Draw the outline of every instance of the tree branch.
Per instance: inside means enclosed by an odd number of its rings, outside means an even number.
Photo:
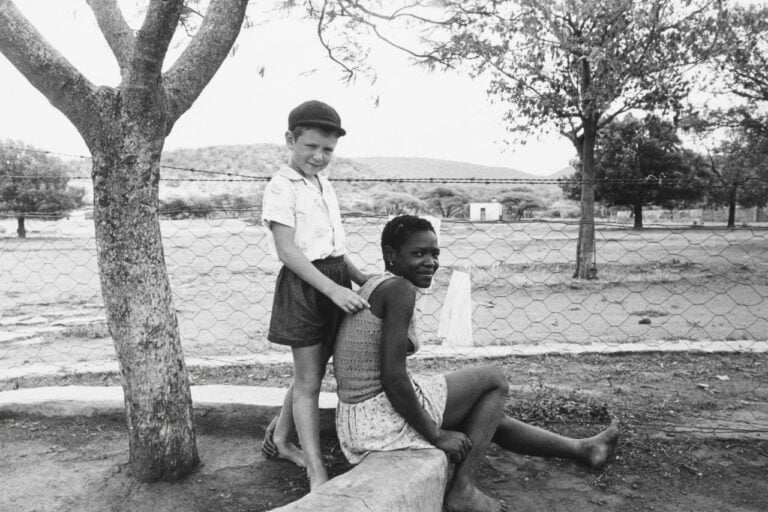
[[[424,17],[408,11],[409,9],[421,7],[418,2],[406,5],[396,9],[390,14],[386,14],[369,9],[365,7],[358,2],[341,1],[339,3],[343,13],[347,10],[346,14],[355,17],[359,17],[352,14],[352,10],[357,10],[365,15],[382,20],[391,21],[401,18],[408,18],[433,25],[449,25],[453,20],[452,16],[446,19],[440,20]]]
[[[143,23],[136,36],[135,51],[131,57],[127,82],[127,88],[145,89],[153,82],[161,77],[162,67],[169,45],[178,25],[183,6],[183,0],[151,0]]]
[[[117,4],[117,0],[86,0],[94,14],[99,27],[112,51],[123,75],[129,64],[135,42],[135,38],[132,30],[128,25],[123,16]]]
[[[345,76],[344,82],[349,83],[354,79],[355,74],[355,70],[339,59],[335,56],[334,51],[323,36],[323,25],[325,21],[326,9],[328,4],[328,0],[325,0],[318,16],[317,28],[316,30],[320,43],[325,49],[330,60],[341,67]]]
[[[0,0],[0,51],[33,86],[37,89],[59,110],[68,118],[83,136],[97,128],[95,120],[99,117],[95,98],[97,90],[85,77],[54,48],[44,38],[18,10],[10,0]]]
[[[164,76],[164,83],[170,102],[169,130],[182,114],[188,110],[215,74],[229,53],[242,27],[248,0],[213,0],[210,4],[198,32],[179,58]]]

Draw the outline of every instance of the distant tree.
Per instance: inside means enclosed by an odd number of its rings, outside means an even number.
[[[745,208],[756,207],[765,207],[768,202],[768,138],[752,130],[742,129],[740,135],[723,141],[719,145],[708,157],[713,181],[707,190],[706,199],[709,206],[724,206],[728,208],[727,228],[735,228],[735,213],[737,204]]]
[[[69,187],[69,179],[65,164],[60,160],[20,143],[5,141],[0,146],[0,213],[17,218],[17,233],[19,238],[26,238],[25,218],[60,219],[72,210],[81,206],[85,189]]]
[[[426,210],[426,203],[417,197],[404,192],[380,192],[375,194],[372,199],[374,212],[380,214],[392,215],[409,214],[416,215]]]
[[[420,196],[425,203],[425,210],[441,217],[462,217],[464,212],[465,207],[468,203],[470,197],[466,194],[446,187],[437,187]]]
[[[708,52],[712,56],[710,80],[704,83],[703,89],[708,95],[728,99],[726,107],[709,108],[707,104],[693,105],[680,124],[699,139],[699,144],[708,148],[708,161],[713,178],[712,183],[707,192],[707,203],[712,206],[725,206],[728,210],[727,227],[735,228],[735,212],[737,204],[746,207],[764,207],[768,196],[766,185],[768,181],[768,92],[768,6],[734,4],[725,14],[724,30],[714,53]]]
[[[445,0],[436,3],[410,2],[362,2],[355,0],[305,0],[301,2],[318,21],[320,37],[334,59],[341,63],[350,76],[365,67],[366,53],[353,44],[370,33],[402,49],[417,60],[432,66],[467,67],[473,76],[490,76],[489,96],[510,106],[506,119],[510,131],[527,134],[533,129],[555,129],[572,142],[582,164],[581,219],[577,248],[575,278],[595,277],[594,188],[595,179],[594,151],[599,132],[615,118],[633,110],[679,110],[690,88],[690,69],[705,57],[692,48],[708,49],[720,31],[720,2],[713,0],[690,0],[682,3],[666,0],[610,1],[602,0]],[[402,27],[403,40],[397,39],[391,25]]]
[[[206,197],[195,197],[190,200],[190,207],[189,211],[191,216],[194,218],[198,218],[209,219],[216,209],[212,203],[211,199]]]
[[[172,199],[160,201],[159,214],[164,217],[175,220],[185,219],[191,217],[190,209],[190,205],[186,199],[178,197]]]
[[[520,189],[522,190],[511,191],[502,196],[499,201],[504,207],[505,212],[516,220],[520,220],[525,216],[526,212],[545,208],[546,204],[529,189]]]
[[[595,198],[609,206],[627,206],[632,209],[635,229],[643,229],[643,206],[654,205],[671,208],[680,203],[695,201],[704,196],[704,184],[696,179],[705,177],[701,165],[695,165],[697,159],[691,154],[683,150],[673,125],[654,116],[649,116],[642,120],[629,116],[616,122],[604,129],[596,148]],[[568,181],[561,186],[569,199],[578,199],[582,189],[578,184],[584,179],[580,168]]]

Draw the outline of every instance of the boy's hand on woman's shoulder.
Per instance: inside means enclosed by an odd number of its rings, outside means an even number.
[[[331,293],[329,297],[338,307],[348,314],[355,313],[369,307],[369,303],[354,291],[342,286],[336,286]]]

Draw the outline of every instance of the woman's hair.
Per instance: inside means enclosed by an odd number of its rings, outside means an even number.
[[[387,245],[395,250],[399,250],[414,233],[428,230],[436,233],[431,223],[426,219],[411,215],[400,215],[390,220],[385,226],[382,232],[381,243],[382,253]]]

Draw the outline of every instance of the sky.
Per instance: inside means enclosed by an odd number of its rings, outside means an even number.
[[[561,136],[538,137],[532,133],[524,145],[512,145],[503,120],[504,106],[492,104],[486,94],[486,84],[458,74],[432,73],[412,65],[404,54],[381,44],[371,56],[379,78],[373,84],[363,78],[348,86],[343,83],[340,69],[327,58],[311,23],[297,19],[278,19],[267,23],[256,13],[251,13],[255,26],[241,32],[234,55],[229,57],[190,110],[177,123],[166,142],[166,149],[257,143],[283,144],[289,110],[306,99],[319,99],[336,107],[348,134],[340,140],[336,154],[346,158],[390,156],[437,158],[491,166],[508,167],[539,175],[548,175],[565,167],[576,154],[570,142]],[[84,0],[16,0],[15,4],[52,45],[95,84],[113,86],[119,82],[118,67]],[[75,128],[0,54],[0,140],[14,139],[49,151],[71,155],[89,155]],[[137,0],[125,0],[128,23],[135,28],[142,19],[130,13]],[[178,54],[186,41],[175,42],[173,51]]]

